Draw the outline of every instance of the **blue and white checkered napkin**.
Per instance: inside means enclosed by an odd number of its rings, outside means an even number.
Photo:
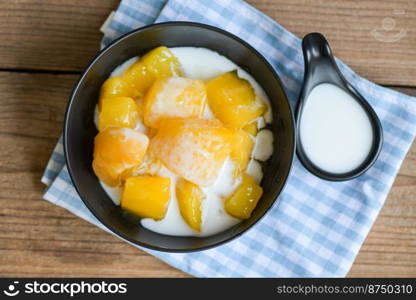
[[[262,220],[240,238],[217,248],[189,254],[173,254],[144,250],[173,266],[193,275],[205,277],[307,277],[314,276],[335,277],[346,276],[364,240],[383,205],[389,190],[416,133],[416,99],[379,86],[360,77],[338,59],[340,68],[345,76],[371,104],[382,121],[385,139],[382,151],[376,164],[364,175],[354,180],[345,182],[332,182],[324,181],[312,175],[295,159],[294,166],[286,187],[273,208]],[[133,29],[150,23],[174,20],[182,20],[206,23],[220,27],[242,38],[261,52],[276,69],[283,81],[292,106],[295,104],[301,86],[303,74],[303,63],[300,40],[271,19],[244,2],[236,0],[223,1],[201,0],[123,0],[106,28],[103,44],[107,44],[116,37]],[[64,163],[62,140],[59,140],[42,179],[48,188],[44,196],[46,200],[63,207],[92,223],[105,229],[83,204],[73,186]]]

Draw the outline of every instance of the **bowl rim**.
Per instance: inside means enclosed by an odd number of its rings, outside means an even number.
[[[83,70],[79,78],[72,89],[67,106],[64,117],[63,144],[65,161],[70,178],[74,187],[79,197],[93,215],[101,223],[113,234],[125,241],[131,244],[144,248],[152,250],[170,253],[188,253],[207,250],[227,243],[239,237],[254,227],[271,209],[277,202],[277,200],[286,186],[287,182],[292,170],[296,149],[297,138],[296,137],[296,125],[294,113],[289,101],[285,88],[278,74],[265,57],[252,46],[248,43],[232,33],[212,25],[197,22],[181,21],[166,21],[168,22],[153,23],[130,31],[115,39],[102,49],[91,59]],[[236,41],[246,47],[260,59],[273,75],[275,79],[279,84],[288,106],[292,128],[292,132],[293,148],[290,154],[290,163],[289,168],[275,199],[270,204],[252,224],[240,232],[236,233],[225,239],[206,246],[198,247],[193,247],[185,249],[181,248],[165,248],[148,244],[139,240],[131,238],[123,233],[102,221],[91,205],[84,198],[80,192],[74,178],[71,162],[68,158],[68,141],[67,136],[69,131],[68,126],[68,121],[74,98],[78,90],[86,75],[99,58],[112,48],[116,44],[122,41],[130,36],[139,32],[158,27],[164,27],[166,26],[187,26],[203,28],[222,34]]]

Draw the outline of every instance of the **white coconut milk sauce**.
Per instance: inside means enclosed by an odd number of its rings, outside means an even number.
[[[340,88],[332,84],[326,83],[317,85],[307,96],[300,121],[300,137],[302,146],[305,153],[311,162],[321,169],[330,173],[339,174],[346,173],[355,169],[361,165],[369,155],[373,142],[373,131],[371,122],[366,112],[356,100],[349,94]]]
[[[179,177],[165,167],[161,168],[157,175],[171,178],[171,197],[166,215],[162,220],[158,221],[148,218],[141,219],[142,226],[157,233],[178,236],[209,236],[223,231],[237,224],[242,221],[232,217],[224,211],[223,198],[231,194],[240,182],[234,181],[232,176],[233,164],[231,160],[227,158],[215,183],[209,187],[201,187],[205,197],[202,203],[202,219],[201,232],[197,233],[187,225],[180,213],[175,193],[175,183]],[[273,151],[273,137],[272,132],[264,127],[272,122],[272,116],[270,102],[265,92],[252,76],[228,59],[214,51],[205,48],[187,47],[170,48],[179,61],[185,77],[204,80],[209,80],[226,72],[237,70],[239,77],[246,79],[251,83],[257,95],[264,100],[268,108],[267,113],[256,121],[259,131],[256,138],[252,156],[247,168],[247,173],[252,176],[257,183],[261,182],[263,174],[260,162],[265,161],[270,157]],[[107,194],[116,205],[120,205],[122,188],[111,188],[100,182]],[[111,73],[110,77],[119,76],[131,65],[138,60],[138,56],[128,60],[119,66]],[[135,128],[139,131],[146,132],[146,128],[140,121]],[[208,106],[204,114],[204,118],[214,118]],[[97,125],[98,115],[97,108],[95,119]]]

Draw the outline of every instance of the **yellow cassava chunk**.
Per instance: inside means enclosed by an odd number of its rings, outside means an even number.
[[[157,220],[163,219],[166,213],[170,197],[170,178],[145,176],[141,176],[137,177],[131,177],[126,180],[122,197],[121,204],[122,209],[128,211],[137,216],[144,218],[151,218]]]
[[[102,99],[102,106],[101,110],[99,114],[99,127],[98,125],[100,131],[105,129],[108,127],[113,127],[117,126],[120,127],[135,128],[139,116],[138,107],[136,103],[132,98],[128,97],[115,97],[113,98],[106,98]]]
[[[122,174],[132,168],[141,164],[146,153],[149,141],[146,135],[134,130],[127,128],[111,127],[99,132],[94,141],[94,149],[92,166],[96,176],[106,184],[113,187],[120,185]]]
[[[226,158],[230,152],[230,144],[232,141],[232,134],[230,129],[224,127],[220,121],[214,119],[210,120],[202,119],[166,119],[161,122],[156,135],[152,138],[150,146],[150,151],[169,169],[178,175],[200,186],[208,186],[213,184],[218,176]]]
[[[224,206],[227,213],[236,218],[241,219],[246,219],[250,218],[252,212],[256,206],[261,196],[263,191],[261,187],[254,180],[251,176],[247,174],[243,174],[241,183],[236,189],[233,194],[225,199]]]
[[[225,73],[213,79],[207,83],[207,93],[209,105],[215,116],[222,122],[235,128],[241,128],[250,123],[265,112],[266,107],[262,100],[257,97],[253,88],[247,80],[239,78],[236,71]]]
[[[170,77],[156,80],[151,87],[144,98],[144,124],[151,127],[158,127],[158,123],[163,119],[177,117],[181,118],[196,117],[201,117],[204,111],[206,100],[206,90],[204,82],[200,80],[190,79],[182,77]]]
[[[205,197],[200,187],[184,179],[180,178],[176,184],[176,195],[178,202],[180,211],[182,216],[188,225],[196,231],[199,232],[201,231],[202,214],[201,209],[201,204],[204,197]]]
[[[233,136],[233,142],[231,145],[231,150],[230,155],[231,159],[236,165],[236,172],[234,172],[235,177],[237,177],[246,170],[248,163],[249,162],[254,145],[254,141],[252,137],[245,131],[241,129],[235,129]]]
[[[255,122],[253,122],[243,127],[244,132],[245,131],[254,137],[257,135],[258,131],[257,123]]]
[[[165,77],[180,76],[181,74],[180,65],[178,60],[168,48],[163,46],[161,46],[152,50],[146,54],[124,72],[122,77],[136,92],[142,96],[144,96],[147,91],[156,79]]]
[[[99,105],[99,109],[101,110],[102,103],[102,99],[110,98],[115,97],[134,97],[134,90],[123,78],[119,77],[111,77],[106,80],[101,87]]]

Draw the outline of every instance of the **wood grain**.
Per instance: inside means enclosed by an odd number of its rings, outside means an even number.
[[[416,31],[416,7],[411,0],[390,1],[386,0],[373,1],[341,0],[326,1],[298,0],[289,1],[281,0],[250,0],[248,2],[270,16],[292,32],[301,37],[309,32],[318,31],[326,35],[336,55],[342,59],[361,75],[380,84],[392,84],[410,86],[416,86],[416,61],[415,57]],[[3,38],[0,47],[0,68],[13,69],[17,68],[24,69],[51,70],[72,72],[81,71],[97,50],[101,36],[99,28],[111,10],[117,6],[118,0],[65,1],[61,0],[14,0],[10,1],[0,1],[0,33]],[[406,34],[403,38],[393,43],[381,42],[372,35],[374,29],[386,37],[390,37],[402,29]],[[384,18],[392,18],[395,23],[394,30],[382,31]]]
[[[8,1],[0,1],[0,33],[2,37],[2,42],[0,46],[0,68],[7,69],[34,69],[38,70],[81,71],[98,50],[102,35],[99,29],[111,10],[115,9],[120,1],[116,0],[73,0],[69,1],[61,0],[16,0]]]
[[[55,276],[174,277],[186,275],[86,222],[63,209],[42,200],[43,185],[39,181],[45,165],[60,133],[68,95],[77,77],[76,75],[58,75],[0,72],[0,156],[0,276]],[[416,209],[414,202],[416,195],[416,144],[409,153],[386,203],[375,225],[350,272],[350,276],[416,276]],[[403,89],[398,89],[416,96],[416,89]]]
[[[307,33],[316,31],[324,34],[330,43],[334,54],[340,58],[359,74],[373,81],[383,84],[390,84],[416,86],[416,52],[415,48],[416,42],[416,6],[413,1],[403,0],[394,1],[384,0],[373,1],[339,0],[332,1],[312,0],[275,1],[271,0],[249,0],[249,2],[301,38]],[[406,35],[395,42],[384,42],[375,38],[373,34],[374,29],[385,38],[390,38],[402,30]],[[394,29],[388,30],[383,30],[383,21],[388,29],[391,21],[395,23]]]
[[[158,260],[106,233],[63,209],[42,200],[42,193],[45,187],[39,181],[46,163],[61,131],[64,112],[69,94],[77,76],[71,75],[31,74],[0,72],[0,252],[0,276],[113,276],[117,277],[134,276],[158,277],[163,276],[186,276]]]

